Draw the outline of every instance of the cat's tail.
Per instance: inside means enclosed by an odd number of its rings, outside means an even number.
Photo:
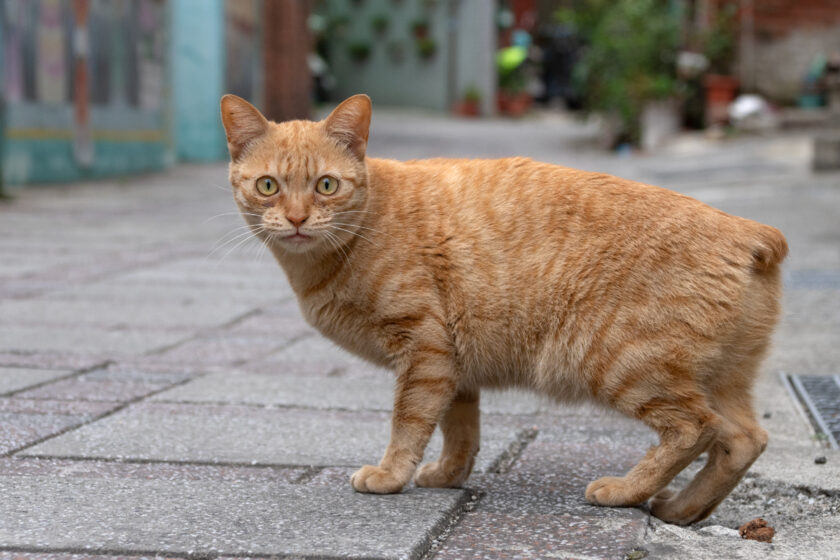
[[[789,250],[787,242],[783,234],[777,229],[771,226],[761,224],[757,224],[752,252],[753,261],[755,270],[760,271],[766,271],[781,263],[787,255]]]

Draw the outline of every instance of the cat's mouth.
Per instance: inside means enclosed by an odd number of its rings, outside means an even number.
[[[300,232],[296,232],[292,234],[279,238],[284,241],[289,242],[298,243],[305,242],[312,239],[311,235],[304,234]]]

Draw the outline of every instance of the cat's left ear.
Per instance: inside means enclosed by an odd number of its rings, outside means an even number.
[[[336,140],[360,160],[364,159],[367,146],[371,116],[371,102],[369,96],[362,94],[358,94],[347,99],[343,102],[323,121],[327,134]]]
[[[227,139],[229,151],[233,161],[237,160],[249,143],[263,135],[269,130],[269,123],[261,113],[252,105],[242,98],[228,93],[221,98],[221,116]]]

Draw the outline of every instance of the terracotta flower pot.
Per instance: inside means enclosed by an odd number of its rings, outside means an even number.
[[[454,105],[453,111],[456,115],[470,117],[476,117],[480,115],[479,103],[474,100],[462,100]]]
[[[718,124],[725,124],[728,120],[728,106],[735,99],[739,84],[737,79],[729,75],[707,74],[704,79],[706,108],[706,116],[705,120],[707,125]]]

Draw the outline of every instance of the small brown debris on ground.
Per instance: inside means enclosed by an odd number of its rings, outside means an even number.
[[[767,525],[767,521],[762,518],[756,518],[742,525],[739,529],[739,533],[743,539],[747,539],[770,543],[772,540],[775,533],[775,529]]]

